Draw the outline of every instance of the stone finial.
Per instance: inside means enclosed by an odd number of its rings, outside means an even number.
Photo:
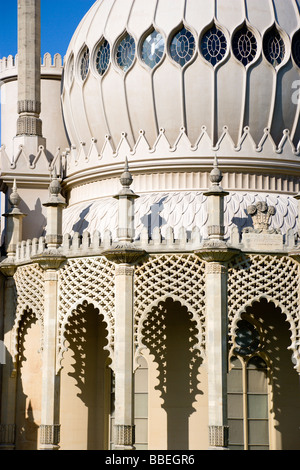
[[[44,206],[55,205],[65,205],[66,202],[64,198],[62,197],[61,192],[61,183],[59,178],[53,173],[51,176],[49,188],[49,197],[48,201],[44,204]]]
[[[131,185],[133,181],[133,179],[132,175],[129,170],[128,158],[126,156],[125,159],[125,164],[124,171],[121,176],[120,181],[124,189],[125,188],[129,188]]]
[[[218,166],[218,160],[216,155],[215,154],[214,162],[214,166],[211,172],[210,173],[210,181],[211,181],[213,185],[220,185],[221,181],[222,181],[223,177],[222,173]]]
[[[130,171],[129,170],[129,166],[128,159],[126,156],[125,161],[125,163],[124,170],[120,178],[120,182],[122,186],[122,188],[120,192],[114,197],[118,200],[120,196],[125,196],[129,198],[134,199],[138,198],[139,196],[134,193],[130,188],[133,182],[133,177]]]
[[[254,230],[257,232],[270,231],[270,227],[271,217],[275,215],[276,211],[275,207],[269,205],[264,201],[260,201],[254,205],[250,205],[247,209],[247,213],[252,217]]]
[[[212,171],[210,173],[209,178],[211,183],[212,183],[210,188],[204,194],[208,196],[213,194],[217,195],[224,196],[228,194],[226,191],[224,191],[220,184],[223,178],[222,172],[221,171],[218,165],[218,160],[216,154],[214,158],[214,163]]]

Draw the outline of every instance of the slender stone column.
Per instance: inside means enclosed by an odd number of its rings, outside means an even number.
[[[116,291],[115,308],[116,312],[115,327],[115,355],[114,359],[115,367],[115,427],[114,445],[116,450],[130,450],[134,449],[135,437],[134,416],[133,377],[133,291],[134,267],[124,263],[116,266],[115,275]]]
[[[122,186],[121,192],[117,195],[119,216],[118,221],[118,238],[111,248],[103,252],[105,256],[116,264],[115,273],[115,321],[114,362],[115,384],[115,425],[114,446],[115,450],[135,450],[134,403],[133,366],[133,332],[134,310],[134,275],[135,265],[145,256],[145,252],[136,248],[133,243],[134,235],[134,201],[138,196],[129,188],[133,180],[128,167],[128,162],[126,158],[124,171],[120,179]]]
[[[209,419],[209,443],[212,448],[227,448],[227,351],[227,270],[225,264],[213,261],[206,264],[206,294],[207,316],[206,323],[207,327],[207,344],[206,349],[208,369],[208,383],[209,403],[208,407]]]
[[[17,154],[21,145],[25,146],[28,155],[36,155],[40,145],[45,147],[46,143],[42,135],[42,122],[40,118],[41,108],[41,32],[40,5],[40,0],[18,0],[18,115],[16,135],[14,143],[14,153]]]
[[[208,239],[204,241],[203,246],[195,252],[201,259],[207,262],[206,267],[206,320],[207,328],[206,351],[208,371],[208,407],[209,429],[209,449],[226,449],[228,445],[227,400],[227,273],[227,262],[239,252],[228,247],[224,240],[224,198],[228,193],[224,191],[220,185],[222,175],[215,160],[214,168],[210,174],[211,186],[209,190],[204,193],[208,198]]]
[[[59,416],[60,394],[60,376],[56,374],[57,329],[58,291],[58,270],[61,264],[65,261],[65,257],[60,254],[59,247],[62,241],[61,228],[62,230],[62,210],[65,205],[65,200],[60,194],[61,187],[57,178],[53,177],[49,187],[49,200],[43,205],[47,207],[47,227],[46,240],[47,248],[43,253],[33,257],[41,266],[45,271],[44,276],[45,294],[44,317],[43,367],[42,380],[42,404],[40,434],[40,450],[55,450],[59,449],[60,433]]]
[[[17,135],[35,135],[42,136],[42,124],[39,118],[41,107],[40,78],[41,57],[41,45],[40,0],[18,0],[18,112],[19,116],[17,126]]]
[[[13,276],[15,270],[13,266],[10,267],[6,266],[2,271],[7,276],[5,281],[4,300],[4,343],[6,352],[5,359],[5,363],[3,366],[1,403],[6,403],[1,408],[0,441],[0,450],[15,450],[15,430],[16,408],[17,377],[15,367],[13,363],[11,347],[12,343],[12,334],[15,316],[15,284]]]
[[[57,450],[59,447],[59,432],[60,428],[59,424],[59,378],[56,374],[56,345],[57,323],[57,291],[58,275],[56,269],[46,269],[44,276],[45,286],[44,330],[43,364],[42,381],[42,404],[40,434],[40,450]]]
[[[22,223],[25,216],[18,207],[21,200],[17,191],[16,181],[14,181],[12,191],[8,199],[10,206],[9,210],[3,215],[6,219],[5,244],[7,255],[5,259],[0,263],[0,268],[5,277],[4,298],[4,319],[3,324],[5,355],[5,363],[3,366],[1,403],[5,403],[5,407],[1,407],[0,444],[0,449],[15,449],[15,424],[16,406],[17,378],[15,366],[13,359],[14,353],[11,349],[13,343],[12,338],[12,334],[15,317],[16,293],[15,289],[14,274],[16,269],[15,262],[16,249],[19,242],[22,241]]]

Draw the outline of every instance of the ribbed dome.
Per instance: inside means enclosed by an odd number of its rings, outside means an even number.
[[[298,122],[297,90],[300,62],[300,24],[299,5],[297,0],[151,0],[144,1],[126,0],[97,0],[80,24],[71,41],[66,57],[62,98],[64,117],[71,144],[79,148],[81,142],[89,143],[96,138],[100,149],[105,143],[105,136],[109,135],[113,146],[117,147],[122,134],[126,133],[129,144],[133,147],[143,129],[150,146],[154,144],[162,127],[171,146],[175,142],[183,127],[192,145],[196,143],[204,126],[212,142],[216,144],[226,125],[234,144],[238,142],[247,126],[257,146],[261,140],[267,127],[276,145],[281,141],[284,129],[288,129],[294,145],[298,145],[300,134]]]

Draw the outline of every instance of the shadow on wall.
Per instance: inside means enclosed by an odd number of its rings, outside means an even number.
[[[89,212],[92,205],[91,203],[90,205],[83,210],[79,215],[79,220],[73,225],[72,229],[75,234],[77,232],[81,234],[88,228],[89,224],[89,223],[85,218]]]
[[[160,215],[164,207],[164,201],[168,198],[165,196],[155,204],[151,205],[150,209],[150,213],[142,217],[141,220],[142,225],[148,229],[148,236],[151,237],[151,236],[155,227],[160,228],[167,223],[166,222]]]
[[[107,335],[106,324],[103,320],[103,315],[99,315],[99,310],[87,302],[84,302],[73,311],[66,329],[65,337],[69,345],[68,349],[72,351],[73,359],[72,363],[73,371],[67,374],[76,380],[76,387],[69,393],[76,394],[80,398],[85,405],[88,413],[87,420],[87,429],[85,435],[88,442],[82,442],[81,449],[94,450],[103,450],[105,447],[106,414],[105,403],[105,369],[109,352],[103,350],[107,343]],[[73,428],[68,430],[71,433],[81,432]],[[76,408],[72,411],[76,414]]]
[[[30,210],[28,206],[21,200],[19,208],[22,213],[26,214],[26,216],[23,220],[23,240],[26,240],[41,237],[45,235],[45,231],[47,220],[43,213],[42,203],[39,197],[36,201],[34,209]]]
[[[159,376],[159,383],[156,388],[160,391],[163,402],[162,408],[167,412],[167,438],[169,450],[189,450],[189,418],[194,411],[193,404],[196,400],[196,395],[204,393],[198,389],[198,371],[202,361],[199,350],[193,348],[197,342],[197,333],[196,322],[192,320],[192,315],[187,308],[169,298],[165,302],[161,302],[151,310],[143,324],[143,342],[148,348],[158,366]]]
[[[253,306],[248,308],[246,312],[252,318],[260,323],[263,332],[262,339],[263,350],[270,359],[271,363],[272,377],[272,386],[273,390],[272,397],[271,411],[274,417],[276,433],[276,448],[284,450],[300,450],[300,431],[299,427],[300,419],[300,385],[299,376],[293,365],[292,358],[292,352],[288,349],[291,343],[289,325],[285,314],[272,303],[268,303],[264,298],[260,302],[253,303]]]
[[[39,422],[41,407],[40,396],[36,396],[36,390],[39,390],[39,384],[41,380],[41,358],[38,351],[40,343],[39,327],[36,316],[31,309],[25,311],[19,329],[19,355],[17,375],[17,389],[16,412],[16,450],[38,450],[39,446],[38,438]]]

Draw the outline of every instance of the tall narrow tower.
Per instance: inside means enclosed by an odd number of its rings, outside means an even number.
[[[15,148],[21,145],[26,146],[30,153],[36,154],[40,145],[45,145],[45,141],[42,136],[42,122],[40,118],[41,106],[41,31],[40,8],[40,0],[18,0],[18,108],[17,135],[15,141]]]

